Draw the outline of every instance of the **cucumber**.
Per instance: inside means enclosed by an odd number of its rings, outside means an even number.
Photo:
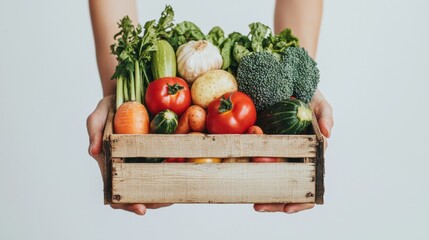
[[[178,117],[176,113],[168,109],[167,109],[160,112],[155,116],[151,122],[150,127],[150,131],[151,133],[162,134],[171,134],[175,132],[178,126]]]
[[[257,125],[260,126],[265,134],[300,134],[305,132],[312,121],[312,111],[310,107],[302,101],[295,99],[287,99],[268,107],[264,110],[258,114]]]
[[[175,77],[177,69],[176,64],[176,56],[174,50],[170,44],[170,43],[164,40],[158,40],[157,43],[157,51],[153,54],[151,62],[151,69],[154,80],[164,77]]]

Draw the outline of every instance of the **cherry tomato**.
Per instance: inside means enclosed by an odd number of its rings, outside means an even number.
[[[220,158],[190,158],[185,160],[187,161],[185,162],[196,163],[221,163],[222,161],[222,159]]]
[[[191,104],[191,96],[189,88],[185,80],[177,77],[165,77],[156,80],[150,83],[146,91],[145,100],[146,106],[149,112],[155,115],[163,110],[169,109],[175,112],[179,117]]]
[[[244,134],[248,128],[255,124],[256,120],[256,110],[253,102],[251,98],[243,92],[236,91],[234,92],[229,92],[214,100],[208,105],[208,113],[206,119],[206,127],[209,133],[216,134]]]

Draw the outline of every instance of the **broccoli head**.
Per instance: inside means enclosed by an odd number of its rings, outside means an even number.
[[[290,78],[290,74],[287,73],[287,69],[282,62],[280,57],[269,52],[262,51],[264,52],[254,52],[247,55],[242,58],[238,66],[237,73],[238,90],[243,92],[250,96],[253,100],[257,111],[260,111],[276,103],[291,97],[293,93],[293,82]]]
[[[282,54],[282,61],[284,64],[289,79],[293,80],[293,95],[306,103],[310,102],[317,88],[319,81],[319,77],[320,77],[316,62],[312,59],[304,48],[296,47],[288,47]]]

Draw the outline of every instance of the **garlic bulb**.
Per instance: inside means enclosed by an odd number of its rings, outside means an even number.
[[[198,76],[210,70],[219,69],[222,67],[223,61],[219,49],[210,42],[205,40],[194,41],[192,40],[187,43],[180,46],[179,47],[176,52],[178,71],[179,75],[183,78],[190,84],[192,84]]]

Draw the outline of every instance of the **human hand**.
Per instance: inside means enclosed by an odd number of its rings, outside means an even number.
[[[330,105],[319,90],[317,90],[311,101],[311,105],[313,109],[318,122],[319,128],[326,139],[330,137],[332,128],[334,123],[332,109]],[[290,203],[288,204],[254,204],[254,210],[261,212],[284,212],[289,214],[299,212],[304,210],[313,208],[315,204],[311,203]],[[325,138],[325,148],[327,146],[327,142]]]
[[[89,142],[90,142],[88,150],[89,154],[96,160],[100,168],[100,172],[104,172],[104,160],[102,154],[102,144],[103,132],[107,117],[109,109],[113,99],[113,96],[107,96],[102,99],[98,104],[96,108],[93,113],[88,116],[87,121],[87,129],[89,137]],[[132,212],[139,215],[144,215],[147,209],[154,209],[171,205],[172,204],[111,204],[110,206],[115,209],[121,209]]]

